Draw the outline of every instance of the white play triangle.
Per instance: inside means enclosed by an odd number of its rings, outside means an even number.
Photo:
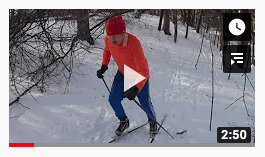
[[[124,91],[125,91],[134,86],[135,85],[136,85],[140,82],[145,79],[145,77],[135,71],[126,65],[124,63]]]
[[[231,59],[231,65],[235,63],[235,61]]]

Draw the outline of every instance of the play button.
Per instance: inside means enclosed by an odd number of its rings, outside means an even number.
[[[235,61],[231,59],[231,65],[235,63]]]
[[[124,64],[124,91],[128,90],[129,89],[135,85],[136,85],[140,82],[146,78],[129,67]]]

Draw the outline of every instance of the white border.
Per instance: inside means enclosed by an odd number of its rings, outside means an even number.
[[[131,8],[146,9],[157,8],[168,9],[173,8],[180,9],[224,9],[222,8],[237,9],[245,8],[252,9],[256,9],[256,33],[256,54],[257,56],[256,67],[262,71],[262,66],[259,62],[264,54],[264,49],[259,45],[264,45],[264,35],[258,33],[262,33],[264,29],[264,17],[263,8],[257,9],[257,7],[262,7],[263,5],[257,3],[262,1],[255,2],[251,1],[235,1],[229,0],[215,1],[211,0],[167,1],[163,0],[156,3],[152,1],[135,0],[131,1],[119,0],[81,1],[79,4],[79,1],[56,1],[52,0],[40,1],[33,0],[19,1],[11,0],[5,9],[1,9],[1,41],[2,49],[1,58],[2,58],[1,65],[1,71],[2,75],[1,80],[1,100],[5,100],[2,104],[0,117],[1,121],[1,148],[5,148],[8,147],[9,138],[8,133],[9,124],[7,103],[8,93],[8,59],[8,39],[7,41],[8,33],[8,8],[17,8],[59,9],[82,9],[95,8],[114,9]],[[118,148],[111,147],[93,148],[27,148],[15,148],[1,149],[1,155],[5,151],[7,156],[35,156],[67,156],[116,156],[171,156],[219,156],[224,155],[233,156],[254,156],[259,153],[258,149],[262,147],[262,141],[264,135],[262,127],[264,127],[262,121],[264,113],[264,105],[261,94],[265,92],[262,88],[264,79],[261,74],[257,73],[257,79],[256,92],[257,90],[256,99],[256,126],[257,130],[256,135],[256,148],[196,148],[159,148],[155,147],[151,148],[143,147],[145,148],[130,148],[126,147]]]

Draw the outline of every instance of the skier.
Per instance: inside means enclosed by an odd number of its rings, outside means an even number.
[[[143,52],[140,41],[138,40],[136,36],[126,32],[126,28],[125,23],[120,15],[112,18],[107,21],[106,26],[105,46],[103,54],[102,66],[97,72],[98,78],[102,79],[105,72],[108,68],[109,61],[111,56],[112,56],[118,66],[118,70],[115,76],[111,89],[110,95],[108,100],[115,113],[115,114],[120,121],[119,125],[115,132],[118,136],[122,134],[125,129],[129,128],[129,120],[125,113],[123,108],[121,102],[125,97],[132,101],[137,96],[139,100],[142,107],[155,119],[156,119],[155,113],[153,107],[149,93],[149,69],[147,60]],[[146,78],[123,93],[124,88],[124,64],[140,74]],[[153,135],[157,133],[157,124],[147,115],[148,120],[150,128],[149,131],[150,135]]]

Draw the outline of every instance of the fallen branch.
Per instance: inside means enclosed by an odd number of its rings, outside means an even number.
[[[225,108],[225,110],[235,103],[237,101],[243,97],[242,95],[241,97],[240,97],[228,106]]]
[[[183,131],[175,133],[178,135],[179,135],[184,133],[188,131],[186,130]]]

